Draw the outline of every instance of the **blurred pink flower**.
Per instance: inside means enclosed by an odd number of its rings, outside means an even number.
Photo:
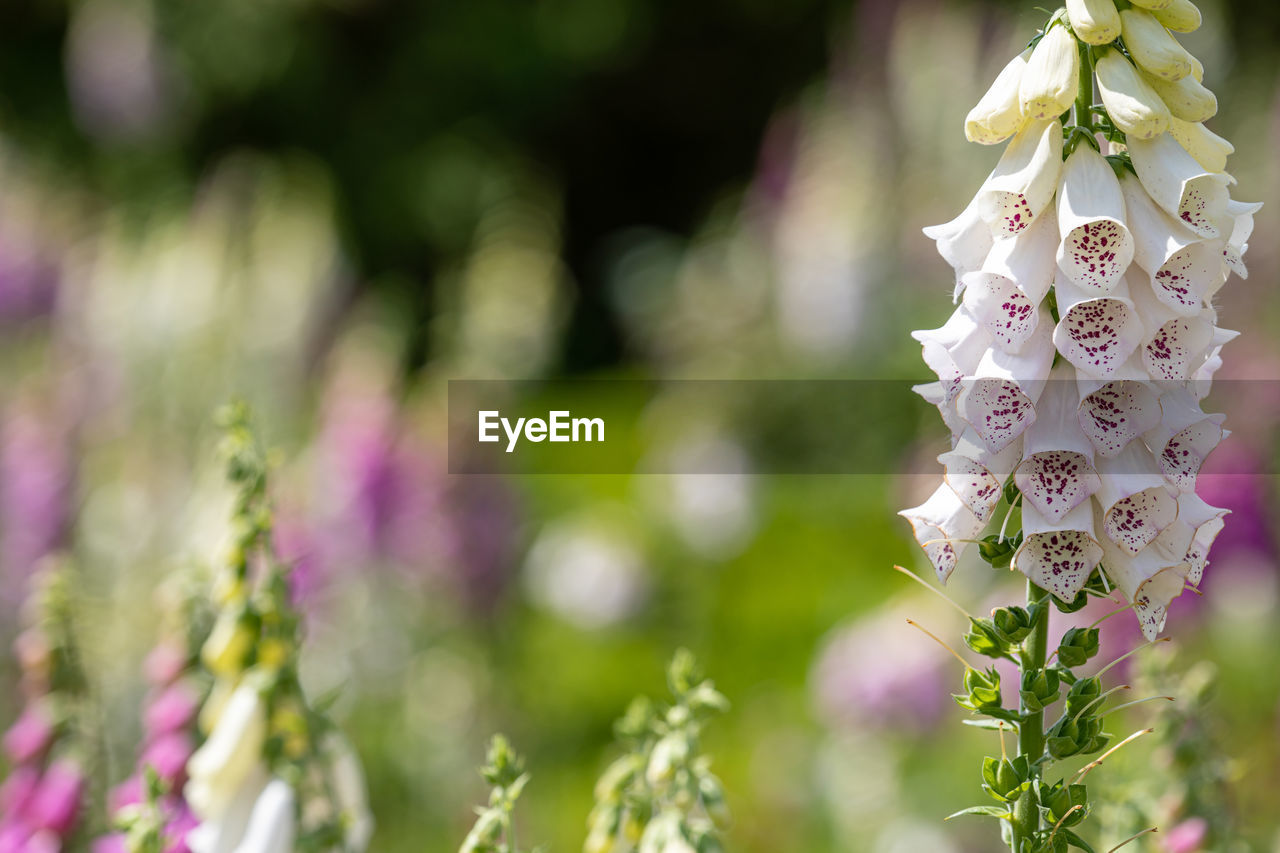
[[[853,726],[873,725],[880,728],[919,731],[932,728],[951,705],[946,677],[947,660],[937,647],[905,625],[905,617],[897,610],[883,610],[838,630],[825,641],[811,676],[811,687],[819,713],[830,725]]]
[[[0,788],[0,813],[11,815],[24,814],[29,807],[31,799],[39,784],[40,772],[37,767],[27,765],[15,767]]]
[[[38,758],[48,747],[52,741],[55,731],[55,726],[51,715],[46,706],[40,703],[33,703],[26,708],[18,719],[4,736],[3,742],[5,752],[15,764],[25,764]]]
[[[32,829],[20,821],[13,818],[6,818],[0,821],[0,853],[27,853],[27,843],[32,834]]]
[[[144,711],[144,724],[148,736],[154,737],[171,733],[184,729],[192,722],[199,707],[200,697],[192,687],[182,682],[175,682],[153,697],[148,703]]]
[[[60,431],[38,412],[10,411],[0,431],[0,564],[7,576],[3,590],[25,591],[27,577],[37,562],[58,547],[68,520],[71,471],[71,463]]]
[[[146,747],[140,759],[140,765],[152,767],[158,776],[168,785],[170,790],[177,790],[184,780],[186,763],[194,750],[194,741],[188,733],[179,731],[161,735]]]
[[[31,802],[29,810],[32,824],[41,829],[47,829],[61,836],[69,835],[77,819],[86,782],[85,776],[78,763],[70,759],[61,759],[51,764],[45,773]]]
[[[1191,817],[1174,826],[1163,838],[1164,849],[1169,853],[1194,853],[1202,849],[1208,833],[1208,825],[1206,819],[1199,817]]]
[[[188,655],[186,651],[173,643],[162,642],[153,648],[146,658],[144,665],[144,674],[147,681],[152,685],[161,686],[167,685],[175,681],[184,671],[188,662]]]
[[[128,853],[126,841],[126,836],[122,833],[117,833],[110,835],[98,838],[91,844],[91,853]]]

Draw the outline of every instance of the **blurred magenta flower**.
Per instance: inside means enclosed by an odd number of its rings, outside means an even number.
[[[67,836],[73,828],[80,811],[81,800],[86,787],[86,777],[78,762],[68,757],[56,761],[47,768],[29,805],[28,811],[33,826],[39,829],[46,829],[63,837]]]
[[[144,725],[148,735],[155,737],[179,731],[188,727],[193,720],[199,707],[200,698],[194,688],[187,684],[179,681],[169,685],[151,699],[144,711]]]
[[[931,605],[923,603],[909,611],[901,607],[875,611],[859,620],[837,629],[824,642],[810,676],[810,687],[819,715],[830,726],[839,728],[871,726],[917,733],[932,728],[951,705],[946,677],[946,653],[904,623],[908,615],[919,620],[922,613],[932,612]]]
[[[1207,821],[1200,817],[1191,817],[1174,826],[1163,838],[1164,850],[1168,853],[1194,853],[1203,849],[1203,845],[1207,837],[1208,829]]]
[[[5,752],[15,764],[22,765],[38,760],[52,742],[55,732],[55,724],[46,703],[37,702],[29,705],[5,735],[3,740]]]
[[[57,548],[68,520],[72,467],[61,431],[45,413],[20,408],[6,413],[0,431],[0,555],[0,566],[4,572],[4,591],[25,591],[27,578],[37,562]]]

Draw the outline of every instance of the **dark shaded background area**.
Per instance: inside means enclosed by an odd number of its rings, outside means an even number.
[[[155,125],[105,138],[74,117],[63,72],[68,5],[48,0],[0,5],[0,121],[12,137],[43,156],[49,169],[71,171],[114,203],[157,204],[157,195],[191,191],[212,165],[236,149],[307,152],[333,174],[346,249],[355,267],[357,289],[390,288],[411,307],[415,320],[403,366],[412,373],[426,358],[432,280],[439,267],[466,252],[477,159],[511,155],[531,159],[564,193],[564,255],[578,292],[562,368],[570,374],[618,362],[623,346],[602,301],[599,250],[608,235],[628,226],[647,225],[687,234],[718,196],[750,175],[769,116],[832,66],[848,69],[856,86],[883,88],[885,47],[899,2],[830,0],[679,2],[675,0],[455,0],[444,2],[356,0],[318,4],[247,0],[197,4],[171,0],[154,3],[156,33],[178,63],[168,111]],[[1280,31],[1280,7],[1264,0],[1241,0],[1230,5],[1232,32],[1245,55],[1264,56]],[[431,187],[429,162],[445,144],[471,149],[434,167],[452,171],[447,192]],[[1028,4],[1010,1],[969,5],[976,14],[1003,16]]]

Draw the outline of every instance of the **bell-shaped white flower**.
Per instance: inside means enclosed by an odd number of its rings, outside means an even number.
[[[1073,370],[1068,364],[1055,369],[1036,406],[1036,420],[1024,433],[1024,458],[1017,468],[1014,479],[1026,503],[1030,503],[1047,522],[1058,523],[1068,513],[1087,501],[1101,484],[1093,465],[1093,447],[1080,428],[1077,413],[1079,398]]]
[[[1169,603],[1183,591],[1191,567],[1186,558],[1186,530],[1180,526],[1172,526],[1168,535],[1136,555],[1128,553],[1104,537],[1101,541],[1104,562],[1108,573],[1124,595],[1134,604],[1134,609],[1145,637],[1153,641],[1163,629]]]
[[[1125,204],[1119,183],[1109,162],[1089,144],[1081,143],[1067,159],[1062,170],[1057,202],[1058,227],[1061,239],[1056,255],[1058,265],[1070,280],[1088,294],[1110,293],[1133,259],[1134,241],[1125,223]]]
[[[1225,525],[1225,516],[1231,511],[1221,508],[1213,507],[1193,493],[1179,495],[1179,521],[1192,528],[1192,542],[1187,551],[1186,558],[1189,565],[1187,580],[1192,586],[1199,586],[1208,563],[1208,555],[1213,542]]]
[[[1129,8],[1120,12],[1124,42],[1133,60],[1149,75],[1170,81],[1182,79],[1191,73],[1191,56],[1150,12],[1140,9]]]
[[[923,228],[925,236],[935,241],[936,250],[956,272],[956,300],[960,289],[960,278],[966,273],[980,268],[993,245],[993,239],[990,228],[979,214],[978,202],[976,196],[957,217],[949,222]]]
[[[267,733],[266,713],[262,697],[257,687],[243,682],[231,695],[221,715],[205,743],[192,755],[187,764],[188,782],[185,790],[186,798],[194,813],[203,820],[218,817],[241,790],[245,781],[261,761]]]
[[[1031,339],[1015,354],[993,347],[987,350],[976,369],[964,380],[956,401],[956,409],[961,418],[974,428],[983,444],[994,453],[1001,451],[1016,439],[1035,419],[1035,404],[1043,389],[1056,353],[1051,336],[1052,322],[1045,308],[1039,310],[1044,312]]]
[[[998,75],[988,90],[968,114],[965,123],[965,134],[970,141],[988,145],[998,144],[1018,132],[1026,122],[1019,95],[1019,86],[1031,53],[1029,49],[1010,61]]]
[[[983,272],[968,273],[964,278],[963,303],[965,308],[990,334],[1004,351],[1017,352],[1033,337],[1041,316],[1036,306],[1010,278]]]
[[[946,324],[937,329],[912,331],[912,337],[921,343],[923,360],[935,373],[944,387],[946,403],[952,403],[961,390],[961,383],[965,376],[973,375],[985,353],[990,349],[993,339],[991,335],[962,305],[949,318]]]
[[[347,848],[352,851],[362,851],[366,849],[374,829],[374,822],[369,807],[366,781],[359,757],[347,739],[334,732],[327,737],[325,752],[330,762],[330,780],[336,803],[342,814]]]
[[[1207,414],[1202,410],[1197,399],[1185,387],[1164,393],[1161,398],[1162,420],[1143,436],[1155,456],[1161,471],[1167,481],[1182,493],[1194,493],[1197,476],[1205,458],[1213,451],[1228,433],[1222,426],[1226,416],[1217,413]]]
[[[1219,237],[1218,221],[1226,210],[1229,178],[1225,174],[1208,172],[1166,132],[1150,140],[1129,139],[1128,148],[1134,168],[1144,188],[1157,205],[1184,223],[1202,238]]]
[[[1053,199],[1062,165],[1062,127],[1057,118],[1049,121],[1031,121],[1010,142],[998,164],[977,195],[978,213],[989,226],[996,237],[1013,236],[1026,229],[1045,209]]]
[[[1042,516],[1034,506],[1024,502],[1022,516],[1024,538],[1013,558],[1013,566],[1038,586],[1051,592],[1062,601],[1069,602],[1076,597],[1103,556],[1103,551],[1094,535],[1094,523],[1091,502],[1085,501],[1055,523]]]
[[[1022,456],[1022,443],[1016,441],[998,453],[991,453],[970,426],[959,436],[953,449],[938,456],[938,460],[944,467],[944,481],[957,495],[983,524],[989,522],[1003,495],[1003,486]]]
[[[1130,289],[1135,308],[1143,319],[1146,336],[1139,351],[1144,369],[1155,380],[1179,382],[1189,379],[1194,371],[1201,365],[1213,341],[1214,331],[1212,320],[1205,314],[1186,316],[1158,300],[1144,280],[1132,281]]]
[[[1199,163],[1209,172],[1225,172],[1228,157],[1235,151],[1234,146],[1227,140],[1207,128],[1201,123],[1188,122],[1174,117],[1169,124],[1169,132],[1180,145]]]
[[[1034,49],[1020,80],[1019,95],[1023,114],[1032,121],[1042,121],[1057,117],[1071,107],[1077,94],[1079,82],[1079,56],[1077,44],[1065,21],[1055,17]]]
[[[235,853],[248,825],[259,795],[268,783],[269,777],[264,763],[259,761],[251,769],[231,798],[217,814],[204,819],[187,834],[186,842],[192,853]]]
[[[1002,237],[994,241],[979,270],[968,272],[960,277],[961,291],[977,272],[986,277],[999,277],[1008,281],[1000,283],[987,279],[987,286],[996,289],[1016,288],[1034,305],[1038,306],[1048,292],[1056,271],[1053,255],[1059,239],[1054,207],[1050,205],[1030,226],[1011,237]]]
[[[1081,429],[1098,455],[1109,457],[1117,455],[1132,442],[1159,422],[1161,411],[1157,395],[1148,382],[1132,379],[1124,379],[1102,382],[1082,378],[1078,384],[1082,393],[1077,415]]]
[[[1053,341],[1059,353],[1083,374],[1093,378],[1112,379],[1143,340],[1143,327],[1130,299],[1124,281],[1116,286],[1109,295],[1101,297],[1090,295],[1061,276],[1055,284],[1060,320],[1053,332]]]
[[[1153,541],[1177,517],[1177,503],[1151,453],[1139,442],[1133,442],[1112,458],[1101,457],[1096,461],[1101,480],[1097,496],[1103,517],[1103,533],[1127,554],[1137,554]]]
[[[1121,182],[1130,227],[1135,243],[1135,259],[1137,266],[1148,273],[1150,286],[1157,298],[1175,312],[1189,316],[1198,315],[1210,291],[1220,281],[1223,264],[1222,241],[1207,242],[1155,204],[1139,180],[1127,175]],[[1130,271],[1130,290],[1136,292],[1140,287]]]
[[[1228,200],[1226,210],[1231,219],[1230,235],[1223,250],[1223,258],[1228,268],[1242,279],[1248,279],[1248,271],[1242,259],[1248,247],[1248,240],[1254,230],[1254,215],[1262,208],[1262,203],[1248,203]]]
[[[1154,77],[1147,79],[1152,88],[1165,103],[1173,117],[1188,122],[1203,122],[1216,115],[1218,108],[1217,96],[1189,73],[1188,75],[1176,81],[1169,81]]]
[[[924,504],[898,512],[912,525],[915,539],[925,552],[941,582],[945,583],[955,568],[959,558],[973,538],[981,532],[986,523],[974,513],[949,485],[942,483]]]
[[[291,785],[276,777],[268,783],[259,795],[255,803],[241,843],[235,849],[235,853],[293,853],[297,822],[297,811],[296,798]]]
[[[1185,33],[1193,32],[1201,26],[1202,16],[1200,11],[1191,0],[1172,0],[1164,5],[1156,8],[1151,7],[1153,17],[1163,26],[1176,32]],[[1136,2],[1135,5],[1145,5]]]
[[[1151,139],[1167,131],[1172,116],[1167,106],[1147,81],[1120,51],[1106,48],[1099,56],[1095,65],[1099,95],[1113,122],[1130,139]]]
[[[1120,18],[1113,0],[1066,0],[1066,8],[1071,27],[1080,40],[1089,44],[1098,45],[1108,44],[1120,36],[1122,27]]]

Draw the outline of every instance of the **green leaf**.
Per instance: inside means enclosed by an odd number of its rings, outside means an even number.
[[[1089,853],[1095,853],[1092,847],[1086,842],[1073,832],[1069,830],[1061,830],[1071,845]]]
[[[950,820],[957,817],[967,815],[973,815],[995,817],[1004,820],[1011,820],[1012,816],[1011,812],[1007,809],[999,806],[975,806],[953,813],[943,820]]]

